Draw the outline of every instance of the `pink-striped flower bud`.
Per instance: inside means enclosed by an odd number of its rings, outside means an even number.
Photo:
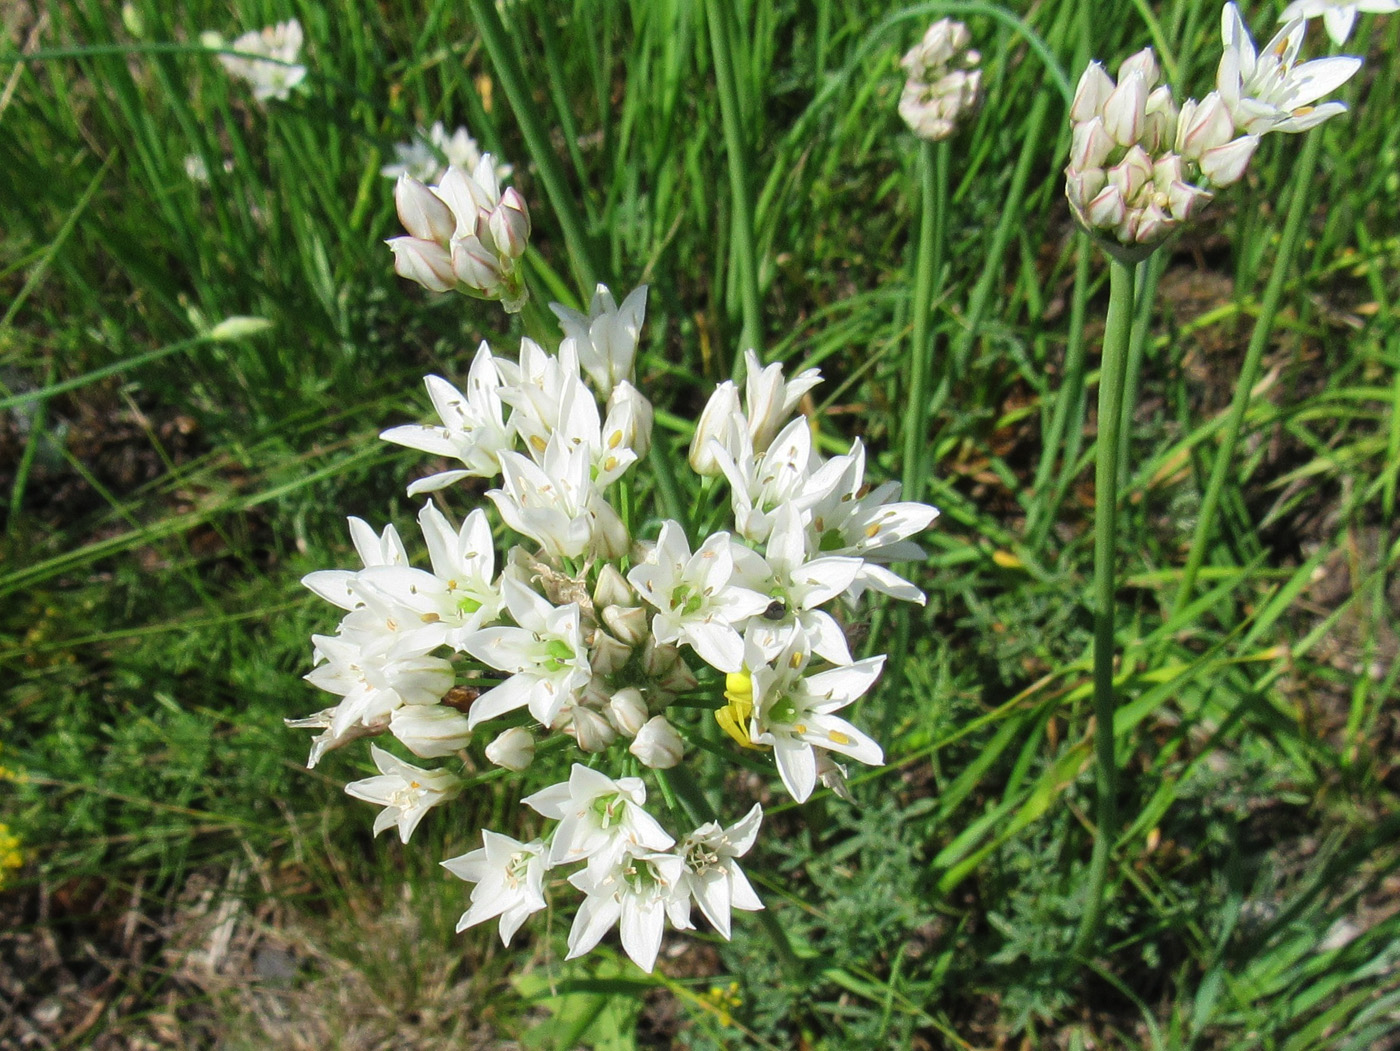
[[[434,242],[412,237],[397,237],[385,241],[393,252],[395,272],[400,276],[416,282],[435,292],[443,292],[455,288],[457,284],[452,258],[447,251]]]
[[[456,221],[449,207],[423,183],[408,175],[401,175],[395,186],[395,203],[400,220],[410,236],[438,244],[445,249],[455,233]]]

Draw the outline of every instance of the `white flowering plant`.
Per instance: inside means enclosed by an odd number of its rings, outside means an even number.
[[[883,748],[842,711],[874,688],[886,658],[853,656],[846,625],[870,592],[922,604],[924,595],[890,565],[923,558],[913,537],[936,519],[935,507],[900,500],[898,483],[869,484],[862,441],[837,456],[822,455],[800,402],[822,379],[814,368],[791,376],[747,350],[743,385],[728,380],[714,389],[693,431],[688,460],[713,510],[699,526],[650,503],[660,489],[644,476],[668,451],[653,444],[654,407],[636,383],[647,290],[639,287],[620,302],[600,284],[586,313],[553,303],[562,331],[555,349],[525,337],[512,357],[481,343],[463,380],[425,379],[436,420],[392,427],[381,438],[435,457],[441,467],[410,482],[407,493],[444,500],[455,491],[473,505],[457,524],[435,502],[418,515],[429,566],[414,567],[396,527],[349,520],[360,568],[312,572],[304,585],[345,613],[334,635],[315,635],[310,682],[340,698],[337,705],[288,724],[318,730],[307,765],[360,737],[390,737],[419,760],[457,760],[426,769],[371,744],[379,775],[348,784],[347,793],[382,807],[373,831],[395,827],[405,844],[430,810],[450,804],[493,765],[528,780],[538,754],[573,754],[569,778],[527,794],[522,802],[548,824],[528,843],[487,829],[481,847],[442,865],[474,886],[458,929],[496,918],[504,943],[563,886],[583,895],[568,940],[570,958],[586,953],[616,924],[626,953],[646,971],[654,965],[665,927],[692,929],[692,902],[724,938],[733,912],[763,908],[737,861],[755,844],[763,818],[759,802],[717,821],[697,791],[696,765],[766,762],[795,801],[806,802],[820,783],[849,800],[844,760],[881,765]],[[521,253],[529,222],[511,228],[510,216],[529,215],[515,190],[500,191],[489,154],[469,173],[451,166],[435,188],[401,174],[395,197],[409,237],[391,240],[399,273],[436,292],[462,287],[460,255]],[[528,290],[516,269],[509,294],[480,284],[461,289],[517,309]],[[659,797],[667,804],[660,818],[647,807]]]

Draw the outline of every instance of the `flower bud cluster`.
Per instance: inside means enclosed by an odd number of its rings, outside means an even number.
[[[945,18],[931,25],[920,42],[903,57],[901,64],[909,75],[898,106],[901,116],[918,137],[931,141],[946,139],[954,133],[960,121],[970,115],[979,102],[981,73],[979,69],[980,53],[970,47],[971,35],[963,23]]]
[[[409,235],[388,239],[398,274],[437,292],[456,290],[484,300],[500,301],[508,313],[521,311],[529,295],[519,263],[532,229],[527,203],[513,187],[501,190],[493,157],[486,153],[471,174],[459,167],[450,166],[440,185],[430,187],[408,174],[400,175],[395,192],[398,215]]]
[[[309,573],[304,585],[344,612],[336,634],[315,636],[310,682],[338,697],[338,704],[289,724],[317,730],[308,763],[363,736],[390,737],[419,759],[483,761],[528,777],[543,752],[576,749],[590,758],[567,781],[527,796],[525,803],[557,826],[531,844],[487,831],[482,848],[444,863],[476,886],[461,927],[498,917],[503,940],[546,903],[544,874],[558,865],[582,863],[567,881],[584,895],[570,938],[570,955],[580,955],[620,922],[624,949],[645,969],[654,962],[665,923],[688,930],[691,901],[728,937],[731,909],[762,908],[735,861],[755,841],[762,811],[756,806],[734,826],[704,825],[678,841],[645,810],[646,788],[633,771],[682,771],[700,717],[711,717],[748,756],[771,756],[777,777],[796,800],[805,801],[820,783],[849,799],[838,757],[868,764],[883,763],[881,745],[838,713],[873,688],[885,657],[854,659],[838,614],[870,591],[921,603],[924,595],[889,565],[923,558],[910,537],[934,521],[935,508],[898,500],[898,483],[867,484],[863,443],[829,459],[817,451],[809,421],[795,410],[821,377],[814,369],[787,379],[780,364],[763,365],[750,350],[744,384],[719,384],[696,429],[689,460],[727,490],[696,533],[624,498],[654,490],[631,476],[651,443],[652,405],[633,384],[647,292],[642,288],[618,302],[600,285],[587,314],[555,306],[564,334],[554,354],[526,338],[513,359],[480,344],[461,387],[437,375],[425,380],[437,420],[393,427],[380,437],[448,462],[408,487],[411,497],[483,478],[489,488],[458,524],[431,502],[417,516],[429,567],[414,567],[397,530],[349,520],[361,568]],[[370,751],[381,774],[346,786],[349,794],[382,806],[375,831],[396,827],[405,843],[428,810],[448,804],[472,782],[464,772],[420,767],[375,744]],[[447,256],[465,240],[454,225],[463,213],[449,175],[435,191],[401,178],[400,210],[412,234]],[[499,558],[489,510],[514,540]],[[661,521],[643,536],[633,528]]]
[[[1178,107],[1168,86],[1160,83],[1160,70],[1150,47],[1124,61],[1115,81],[1098,62],[1091,63],[1081,76],[1070,111],[1072,142],[1065,189],[1073,214],[1082,225],[1130,256],[1149,251],[1211,201],[1215,191],[1241,180],[1262,134],[1272,131],[1302,131],[1345,109],[1339,102],[1313,107],[1313,101],[1353,75],[1360,60],[1340,58],[1295,64],[1304,29],[1301,19],[1285,27],[1258,56],[1234,4],[1225,4],[1222,23],[1225,48],[1217,74],[1217,89],[1200,100],[1188,99]]]

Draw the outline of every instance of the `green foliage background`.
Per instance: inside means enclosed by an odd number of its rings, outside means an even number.
[[[461,124],[513,163],[536,220],[531,275],[550,298],[577,305],[589,269],[618,292],[651,285],[640,385],[658,405],[658,438],[683,448],[700,404],[735,361],[743,320],[735,205],[705,5],[675,0],[516,0],[498,5],[552,153],[533,155],[464,3],[166,3],[63,0],[8,9],[0,97],[0,496],[7,504],[0,571],[0,814],[28,859],[1,894],[10,956],[45,931],[73,958],[84,938],[106,951],[123,908],[176,924],[193,880],[229,887],[300,952],[297,1008],[325,1028],[382,1025],[397,1046],[522,1036],[528,1046],[1085,1047],[1397,1047],[1397,614],[1395,493],[1400,464],[1400,334],[1392,313],[1400,251],[1400,17],[1364,18],[1351,46],[1369,61],[1343,94],[1352,112],[1327,124],[1305,243],[1295,263],[1196,601],[1175,617],[1170,608],[1248,333],[1274,257],[1297,139],[1270,136],[1250,170],[1149,274],[1161,298],[1135,331],[1133,438],[1123,467],[1118,752],[1124,771],[1107,940],[1092,961],[1069,958],[1088,855],[1092,417],[1065,383],[1065,357],[1085,340],[1092,388],[1106,294],[1101,263],[1073,231],[1061,189],[1068,139],[1062,90],[1092,56],[1111,64],[1152,43],[1179,92],[1209,91],[1218,50],[1216,3],[1054,0],[1008,7],[1048,48],[1049,68],[989,5],[737,0],[726,11],[752,215],[765,358],[824,370],[814,417],[830,450],[864,438],[875,479],[901,476],[919,149],[897,117],[898,55],[944,10],[966,17],[983,52],[987,104],[953,144],[948,261],[933,331],[951,385],[927,436],[926,496],[943,509],[918,576],[929,606],[872,613],[867,646],[895,656],[859,718],[884,741],[890,765],[855,777],[857,804],[774,805],[750,871],[804,959],[800,977],[781,972],[758,924],[740,918],[732,945],[701,932],[651,978],[609,953],[563,965],[567,914],[536,925],[522,950],[503,953],[492,930],[451,933],[466,894],[433,860],[470,849],[477,827],[520,828],[519,789],[502,782],[416,835],[412,852],[368,837],[369,812],[340,792],[369,762],[352,748],[305,772],[305,737],[281,724],[322,704],[306,683],[310,635],[334,620],[297,582],[306,571],[350,564],[344,516],[410,526],[416,457],[376,441],[379,429],[426,413],[422,374],[460,375],[480,339],[509,354],[521,335],[554,332],[540,300],[521,318],[401,283],[381,242],[399,231],[382,165],[418,123]],[[189,1046],[264,1046],[242,992],[190,988],[166,931],[72,1043],[131,1040],[172,1011]],[[306,29],[307,90],[262,108],[196,44],[201,29],[236,34],[295,14]],[[570,257],[540,174],[561,164],[589,263]],[[316,1005],[327,976],[359,975],[365,997]],[[231,341],[208,337],[229,316],[266,318],[267,332]],[[59,991],[56,972],[37,970],[16,1009]],[[1271,34],[1275,5],[1245,5],[1257,39]],[[1059,447],[1042,441],[1059,406],[1071,422]],[[765,784],[730,770],[727,789],[760,794]],[[186,157],[203,160],[209,183],[188,178]]]

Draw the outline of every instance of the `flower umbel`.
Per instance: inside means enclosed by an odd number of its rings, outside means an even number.
[[[226,47],[241,54],[219,54],[219,61],[230,74],[246,81],[252,86],[255,100],[264,101],[269,99],[286,100],[293,89],[303,82],[307,73],[306,67],[298,63],[303,42],[303,31],[298,20],[293,19],[243,34]],[[215,33],[207,42],[219,47],[225,46]],[[262,56],[250,58],[245,55]]]
[[[898,107],[901,116],[918,137],[931,141],[949,138],[976,107],[980,97],[980,53],[971,48],[971,34],[963,23],[946,18],[931,24],[920,42],[903,57],[901,64],[909,73]]]

